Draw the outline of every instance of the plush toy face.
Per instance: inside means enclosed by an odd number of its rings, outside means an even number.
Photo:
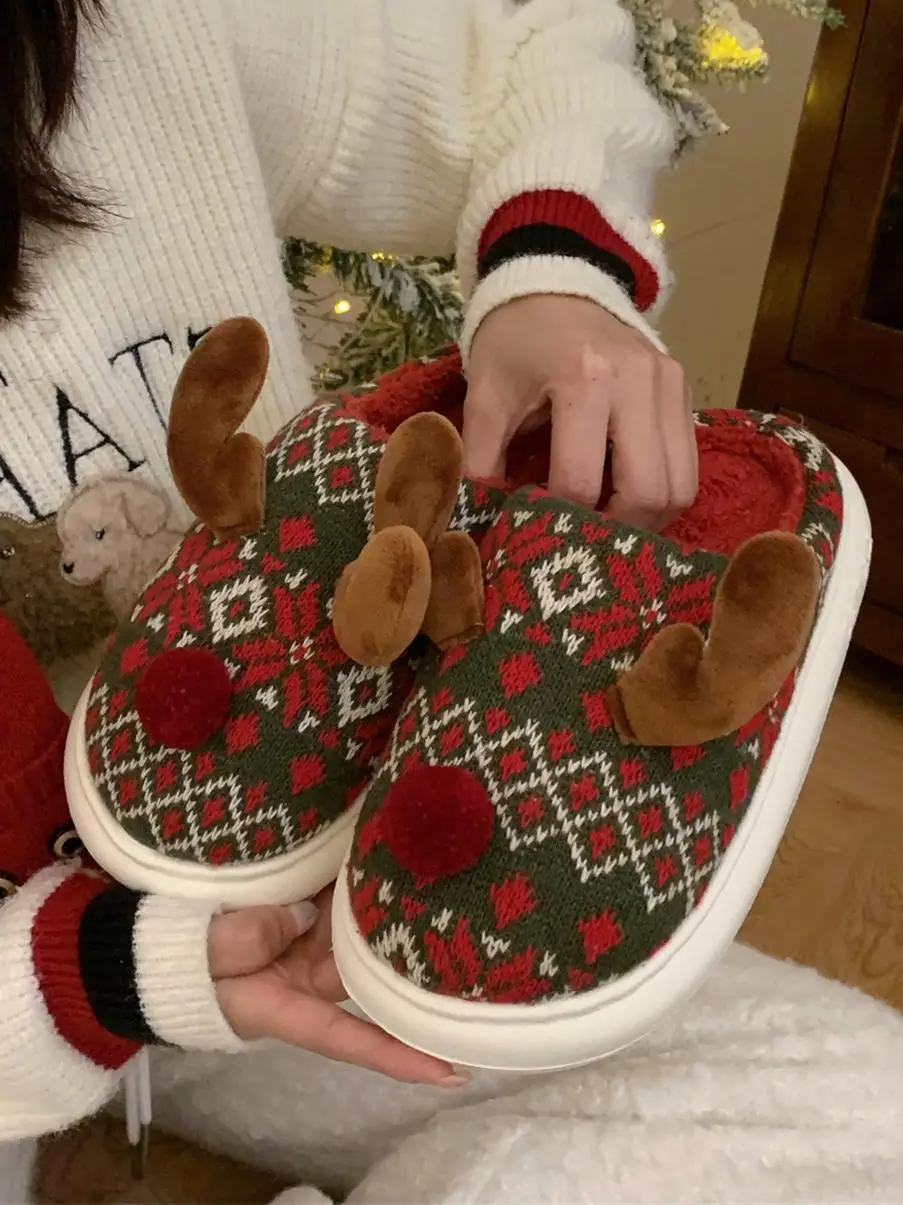
[[[60,511],[57,522],[62,545],[60,564],[63,573],[72,584],[85,585],[98,581],[115,565],[128,555],[138,541],[148,538],[164,528],[169,510],[167,501],[161,493],[141,481],[126,478],[93,483],[77,493]]]

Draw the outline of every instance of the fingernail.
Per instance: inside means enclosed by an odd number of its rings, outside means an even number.
[[[438,1086],[444,1089],[456,1089],[464,1086],[471,1082],[471,1076],[465,1073],[456,1073],[443,1079],[438,1082]]]
[[[319,911],[315,905],[307,900],[289,905],[289,910],[295,919],[299,937],[309,931],[316,921],[319,915]]]

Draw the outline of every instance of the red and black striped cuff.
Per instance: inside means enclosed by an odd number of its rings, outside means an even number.
[[[32,955],[37,978],[48,1011],[62,1039],[96,1064],[107,1069],[119,1069],[144,1045],[159,1041],[145,1019],[138,993],[134,952],[134,933],[141,896],[93,876],[78,873],[69,877],[49,896],[35,917],[32,933]]]
[[[653,266],[615,230],[587,197],[567,190],[542,190],[517,195],[499,207],[488,222],[481,236],[478,251],[477,276],[481,280],[507,262],[529,256],[552,255],[584,260],[616,280],[625,290],[639,311],[644,312],[654,304],[660,289],[659,277]]]

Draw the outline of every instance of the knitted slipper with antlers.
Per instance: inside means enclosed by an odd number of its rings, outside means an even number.
[[[318,403],[279,433],[266,451],[238,431],[264,380],[268,344],[256,322],[237,318],[214,329],[196,348],[180,377],[171,412],[170,453],[174,479],[199,520],[145,592],[106,655],[75,716],[67,749],[67,791],[80,832],[97,860],[129,886],[238,904],[296,899],[333,878],[348,847],[362,797],[391,739],[390,756],[411,723],[410,707],[396,725],[422,660],[425,673],[440,657],[468,659],[501,628],[521,642],[519,654],[538,655],[504,590],[517,592],[516,575],[502,573],[499,586],[481,593],[484,565],[468,533],[482,538],[517,484],[546,480],[549,442],[540,431],[512,445],[507,484],[460,482],[461,450],[447,421],[459,429],[465,388],[457,356],[403,366],[373,388]],[[616,571],[612,615],[592,592],[576,600],[561,650],[544,650],[567,670],[574,640],[602,649],[609,660],[584,670],[559,727],[566,727],[591,673],[594,716],[607,715],[625,766],[648,755],[660,720],[640,679],[651,672],[653,701],[664,677],[694,722],[733,724],[736,706],[710,694],[725,665],[718,640],[683,634],[678,650],[638,655],[666,620],[689,622],[707,634],[715,582],[681,557],[716,554],[718,576],[745,542],[766,531],[797,532],[825,567],[838,555],[801,671],[742,731],[709,743],[722,752],[708,760],[662,747],[657,752],[677,772],[699,760],[730,779],[731,807],[714,860],[698,881],[728,882],[704,951],[731,938],[777,841],[821,725],[861,593],[868,556],[868,526],[857,489],[821,445],[802,429],[772,416],[713,412],[698,416],[700,497],[660,544],[668,591],[660,599],[645,561]],[[442,1041],[429,1029],[422,1044],[440,1046],[458,1031],[435,1001],[460,1004],[448,982],[400,975],[386,932],[354,917],[342,884],[336,896],[338,949],[353,990],[410,1032],[412,1016],[440,1018]],[[466,993],[491,1010],[491,1023],[479,1041],[462,1047],[464,1060],[535,1064],[511,1034],[496,1046],[502,997],[482,984],[483,969],[503,982],[520,931],[478,934],[486,960]],[[630,998],[626,1022],[592,1007],[590,1057],[649,1016],[651,993]],[[392,875],[374,879],[359,826],[352,877],[377,899],[377,917],[397,915]],[[405,925],[439,903],[450,876],[404,894]],[[579,992],[556,971],[530,1010],[562,1006],[557,993]],[[483,651],[476,662],[486,678],[471,687],[480,705],[497,689],[498,670]],[[788,701],[794,753],[768,757]],[[577,1039],[557,1027],[546,1061],[568,1061]],[[438,844],[455,857],[462,829],[438,823]],[[671,997],[693,977],[680,959],[670,958]],[[726,615],[748,597],[725,577]],[[775,675],[795,652],[779,640],[771,650]],[[618,550],[643,546],[640,533],[612,532]],[[702,824],[726,804],[704,790]],[[381,768],[366,803],[372,821],[385,773]],[[521,656],[506,670],[515,680],[530,658]],[[640,620],[620,619],[643,598]],[[485,723],[494,726],[505,714],[487,709]],[[841,502],[845,511],[843,540],[837,540]],[[598,974],[622,973],[603,960]],[[500,749],[511,738],[493,727]],[[414,996],[399,1005],[399,984]],[[437,723],[446,697],[435,695]],[[366,892],[355,905],[366,918]],[[433,760],[453,756],[447,743]]]
[[[739,930],[781,837],[822,727],[862,596],[869,559],[869,527],[860,492],[846,470],[806,430],[772,417],[715,411],[699,417],[701,488],[698,503],[662,536],[649,535],[527,487],[510,495],[481,547],[485,584],[484,632],[465,646],[428,651],[362,804],[351,851],[335,892],[333,934],[339,970],[352,999],[375,1021],[405,1041],[461,1064],[523,1070],[566,1066],[599,1058],[636,1039],[690,995]]]
[[[333,880],[349,844],[355,808],[414,678],[405,654],[422,627],[447,646],[476,632],[482,610],[482,576],[477,548],[461,528],[487,526],[503,495],[461,482],[462,452],[458,431],[440,415],[416,415],[387,438],[335,398],[311,408],[279,434],[268,450],[239,430],[265,380],[269,347],[263,330],[250,319],[232,319],[215,328],[197,345],[180,375],[171,404],[169,453],[174,482],[198,521],[147,589],[113,641],[74,717],[67,754],[67,790],[78,829],[95,858],[119,881],[138,889],[212,898],[232,905],[304,899]]]

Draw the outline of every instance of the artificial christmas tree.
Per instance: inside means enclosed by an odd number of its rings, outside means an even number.
[[[452,259],[400,259],[378,250],[341,250],[294,238],[284,244],[284,270],[294,294],[296,313],[317,371],[317,387],[326,390],[366,384],[405,361],[434,355],[457,338],[463,312]],[[712,83],[741,84],[767,76],[769,59],[756,28],[744,19],[733,0],[695,0],[695,15],[689,20],[672,15],[680,0],[622,0],[635,22],[640,66],[652,91],[676,118],[679,150],[704,136],[727,133],[727,128],[700,88]],[[842,16],[825,0],[765,0],[795,16],[811,18],[832,27],[842,24]],[[652,226],[659,235],[665,232],[661,222]]]

